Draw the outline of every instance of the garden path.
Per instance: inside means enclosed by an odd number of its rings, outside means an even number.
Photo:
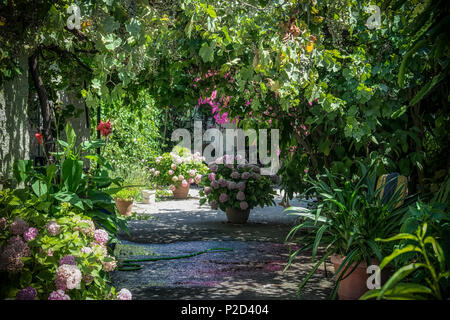
[[[297,299],[297,287],[301,280],[313,267],[309,254],[299,255],[287,272],[282,272],[289,256],[289,246],[282,243],[290,229],[295,223],[296,217],[284,214],[282,206],[273,206],[253,209],[246,225],[235,225],[227,223],[225,213],[220,211],[212,210],[207,205],[199,206],[198,190],[191,188],[188,200],[170,200],[158,202],[154,204],[135,204],[134,212],[146,215],[144,220],[129,220],[131,236],[120,234],[121,244],[117,246],[116,253],[123,257],[136,258],[151,255],[170,256],[187,254],[215,247],[233,248],[232,252],[212,252],[185,259],[144,262],[142,270],[129,272],[117,271],[112,274],[113,284],[118,288],[126,287],[130,289],[134,298],[142,300],[151,299]],[[305,288],[303,299],[326,299],[333,284],[327,279],[322,264],[321,271],[316,273]],[[293,200],[292,205],[305,206],[305,201]],[[328,265],[328,278],[332,268]],[[281,202],[281,197],[277,196],[277,203]]]

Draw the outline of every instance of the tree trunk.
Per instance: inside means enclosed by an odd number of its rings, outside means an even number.
[[[55,143],[54,138],[52,132],[52,114],[47,92],[40,74],[39,65],[39,58],[40,48],[37,48],[34,52],[29,58],[29,64],[35,87],[37,91],[40,103],[41,113],[43,120],[43,128],[42,132],[44,143],[44,147],[47,155],[51,152],[55,152]]]

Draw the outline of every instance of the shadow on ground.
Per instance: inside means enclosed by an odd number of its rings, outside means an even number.
[[[155,261],[142,263],[143,269],[135,272],[117,271],[112,274],[113,284],[119,289],[125,287],[132,291],[134,299],[297,299],[297,288],[301,281],[313,267],[309,254],[297,256],[290,268],[283,272],[293,248],[283,244],[286,235],[295,222],[295,217],[283,214],[283,208],[278,206],[253,209],[248,224],[242,225],[234,225],[226,222],[225,213],[198,206],[198,199],[189,199],[184,201],[166,201],[151,205],[139,205],[135,208],[138,213],[152,215],[152,219],[129,221],[131,236],[120,234],[123,245],[141,246],[146,251],[161,257],[184,255],[214,247],[234,249],[226,252],[211,252],[185,259]],[[302,299],[327,299],[333,282],[326,279],[323,264],[304,289],[302,295]],[[331,276],[331,268],[328,264],[328,276]],[[305,205],[298,201],[293,205]]]

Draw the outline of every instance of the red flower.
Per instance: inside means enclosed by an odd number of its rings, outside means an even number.
[[[100,131],[101,135],[105,137],[109,136],[112,132],[112,126],[110,120],[109,120],[106,122],[100,121],[100,123],[97,127],[97,131]]]
[[[40,134],[39,132],[35,134],[36,139],[37,139],[39,144],[42,145],[42,141],[43,137],[41,133]]]

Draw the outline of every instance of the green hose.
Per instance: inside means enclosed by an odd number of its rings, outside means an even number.
[[[212,248],[196,252],[191,254],[179,256],[166,257],[148,258],[139,259],[123,260],[121,266],[119,266],[118,270],[121,271],[135,271],[140,270],[142,269],[142,265],[135,263],[138,262],[159,261],[160,260],[170,260],[188,258],[212,251],[233,251],[233,249],[231,248]]]

